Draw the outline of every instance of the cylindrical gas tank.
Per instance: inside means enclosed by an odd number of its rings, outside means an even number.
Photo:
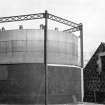
[[[11,30],[1,31],[0,34],[0,63],[30,63],[28,62],[35,63],[43,63],[44,61],[44,30],[27,29],[21,30]],[[48,29],[47,38],[47,63],[50,64],[57,64],[74,65],[78,65],[78,38],[74,35],[70,33],[57,31],[49,30]]]
[[[44,30],[26,29],[23,29],[19,30],[7,30],[0,32],[0,92],[1,96],[0,99],[0,103],[11,104],[44,104],[45,102],[45,75],[44,54]],[[81,102],[81,70],[79,67],[70,65],[78,65],[78,40],[76,36],[72,34],[63,32],[55,31],[48,30],[47,37],[47,59],[48,81],[48,103],[51,104],[63,104],[72,103],[76,100]]]

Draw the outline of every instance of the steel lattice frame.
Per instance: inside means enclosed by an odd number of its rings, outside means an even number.
[[[43,13],[39,13],[37,14],[33,14],[23,15],[15,16],[5,17],[1,17],[0,19],[0,23],[11,22],[20,21],[31,20],[38,19],[42,19],[43,17]]]
[[[39,14],[34,14],[22,15],[16,16],[4,17],[0,17],[0,23],[10,22],[21,21],[32,20],[37,19],[41,19],[45,18],[45,13],[37,13]],[[80,29],[78,28],[82,25],[80,24],[78,24],[68,20],[62,18],[51,14],[47,13],[47,15],[46,15],[48,19],[61,23],[71,27],[73,28],[71,28],[63,31],[72,32],[79,31]]]

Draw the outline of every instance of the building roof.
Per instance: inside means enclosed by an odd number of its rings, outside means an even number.
[[[98,56],[97,55],[101,52],[105,52],[105,43],[103,42],[101,42],[101,43],[92,56],[84,68],[85,69],[89,68],[87,67],[93,67],[90,65],[95,65],[97,60],[98,60]]]

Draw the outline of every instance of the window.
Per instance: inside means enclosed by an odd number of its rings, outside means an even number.
[[[105,56],[101,56],[101,59],[102,71],[105,72]]]

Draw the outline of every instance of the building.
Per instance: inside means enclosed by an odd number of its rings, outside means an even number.
[[[84,101],[87,102],[92,102],[101,103],[105,103],[105,43],[101,43],[91,58],[87,64],[84,69]]]

